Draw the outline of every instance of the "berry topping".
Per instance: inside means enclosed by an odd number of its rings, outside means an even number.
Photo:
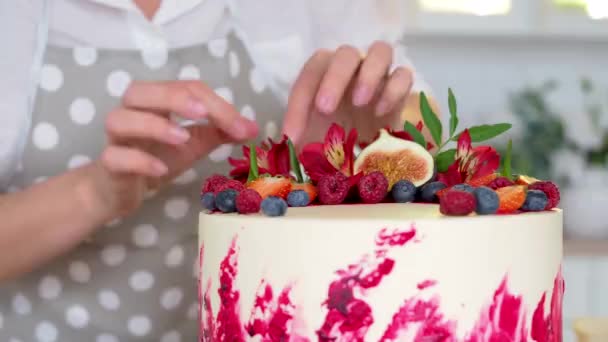
[[[422,187],[421,192],[421,198],[424,202],[431,203],[435,203],[438,201],[437,192],[447,187],[443,182],[435,181],[437,182],[432,182],[427,184]]]
[[[466,183],[474,187],[486,186],[496,179],[499,175],[495,173],[492,173],[485,176],[476,178],[469,181]]]
[[[306,191],[308,195],[311,203],[317,198],[318,192],[316,187],[311,183],[294,183],[296,182],[292,183],[292,191],[297,190],[301,190]]]
[[[521,209],[524,211],[543,211],[547,205],[548,201],[547,195],[543,192],[539,190],[528,190],[527,194],[526,199]]]
[[[224,183],[218,186],[218,187],[215,192],[217,196],[217,194],[225,190],[232,189],[238,192],[239,192],[245,189],[244,185],[240,181],[234,180],[229,179]]]
[[[359,180],[358,185],[358,192],[360,197],[364,203],[372,204],[381,202],[386,196],[388,189],[389,184],[388,181],[380,171],[374,171],[364,176]]]
[[[493,189],[494,190],[501,188],[515,185],[515,183],[507,178],[505,177],[498,177],[488,184],[487,186]]]
[[[473,193],[474,189],[474,187],[468,184],[457,184],[452,187],[453,190],[465,191],[471,193]]]
[[[307,206],[310,202],[310,197],[306,191],[302,190],[292,190],[287,197],[287,202],[290,207],[303,207]]]
[[[259,212],[262,200],[262,198],[255,190],[249,189],[245,189],[238,194],[235,202],[238,213],[243,214],[250,214]]]
[[[496,213],[499,207],[499,198],[496,192],[488,187],[483,186],[474,189],[473,194],[475,198],[476,204],[476,213],[480,215],[488,215]]]
[[[271,217],[282,216],[286,214],[287,208],[287,204],[284,199],[276,196],[270,196],[263,200],[261,204],[261,208],[264,214]]]
[[[214,174],[205,181],[203,185],[201,193],[207,193],[211,192],[216,193],[218,192],[220,186],[230,180],[226,177],[222,175],[216,174]]]
[[[326,175],[321,178],[317,184],[318,194],[319,201],[323,204],[331,205],[338,204],[342,203],[346,198],[349,192],[350,188],[350,184],[348,178],[340,172],[336,172],[335,174],[331,175]]]
[[[216,209],[215,202],[215,196],[213,192],[207,192],[201,195],[201,203],[204,208],[210,211],[212,211]]]
[[[528,189],[531,190],[539,190],[545,193],[548,199],[548,202],[544,210],[550,210],[557,207],[560,201],[560,192],[558,187],[553,183],[549,181],[540,181],[542,182],[537,182],[530,185]]]
[[[499,206],[498,213],[512,213],[520,209],[524,203],[526,198],[526,190],[524,186],[514,185],[500,188],[496,190],[499,198]]]
[[[415,198],[417,192],[417,188],[412,182],[405,180],[400,180],[394,185],[391,191],[392,196],[395,202],[400,203],[405,203],[412,202]]]
[[[264,176],[247,183],[247,188],[252,189],[256,191],[260,194],[263,199],[270,196],[274,196],[282,198],[286,198],[290,191],[292,186],[290,180],[284,177],[278,176],[272,177]]]
[[[236,198],[238,194],[237,190],[231,189],[226,190],[222,191],[217,194],[215,200],[215,204],[217,208],[221,211],[225,213],[231,213],[236,211]]]
[[[442,214],[452,216],[465,216],[470,214],[474,212],[476,207],[476,202],[474,196],[470,193],[465,191],[457,190],[450,190],[443,195],[440,200],[440,210]]]

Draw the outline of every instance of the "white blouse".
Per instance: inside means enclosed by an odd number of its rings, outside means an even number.
[[[5,48],[0,55],[0,190],[6,189],[21,157],[30,127],[30,119],[46,45],[69,47],[87,46],[96,48],[140,50],[143,54],[162,58],[170,49],[199,44],[224,34],[231,27],[239,31],[255,63],[264,73],[267,81],[285,102],[291,83],[295,80],[303,63],[318,48],[334,48],[342,44],[351,44],[363,50],[372,42],[379,39],[395,42],[401,35],[406,1],[399,0],[164,0],[153,20],[148,21],[131,0],[21,0],[17,1],[0,1],[0,40]],[[404,48],[400,45],[395,51],[395,64],[409,65]],[[416,88],[425,87],[417,75]]]

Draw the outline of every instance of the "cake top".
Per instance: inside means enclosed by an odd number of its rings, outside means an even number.
[[[515,214],[550,210],[557,207],[560,197],[558,188],[553,182],[536,179],[526,175],[514,175],[511,169],[511,142],[502,158],[493,146],[480,144],[510,130],[511,124],[480,125],[460,130],[455,96],[449,89],[449,127],[446,135],[439,119],[432,109],[424,93],[420,97],[420,108],[423,120],[416,124],[406,121],[402,130],[382,129],[371,143],[360,141],[356,130],[347,131],[337,124],[331,124],[323,142],[308,143],[298,154],[287,135],[277,142],[269,139],[258,146],[243,146],[243,159],[229,159],[233,168],[229,176],[215,175],[205,180],[201,192],[201,203],[207,211],[226,213],[253,214],[261,212],[268,216],[284,216],[289,207],[313,207],[297,211],[294,215],[318,215],[322,217],[330,212],[332,217],[354,212],[359,217],[375,217],[382,214],[391,215],[395,205],[412,202],[439,203],[439,212],[436,206],[402,206],[402,212],[415,216],[466,216],[470,215]],[[369,204],[356,210],[339,204]],[[422,131],[426,128],[432,138],[427,142]],[[316,208],[316,206],[334,206],[331,211]],[[390,206],[377,204],[387,202],[395,204]]]

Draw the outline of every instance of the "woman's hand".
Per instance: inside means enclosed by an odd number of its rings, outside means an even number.
[[[91,169],[94,182],[93,198],[89,202],[92,210],[104,210],[103,217],[108,220],[125,215],[138,208],[146,192],[153,190],[180,174],[221,144],[232,142],[243,142],[256,136],[258,128],[255,123],[244,118],[228,103],[201,82],[174,81],[172,82],[142,82],[132,84],[125,94],[122,105],[108,115],[106,123],[107,145],[100,157]],[[170,119],[170,113],[175,113],[184,118],[194,120],[208,119],[209,125],[194,125],[187,128],[181,127]]]
[[[308,60],[295,83],[291,93],[284,125],[284,132],[298,143],[322,139],[330,123],[337,122],[347,128],[356,128],[363,139],[371,139],[380,128],[388,126],[395,127],[400,126],[402,121],[400,117],[405,100],[410,92],[413,82],[413,73],[408,68],[401,66],[392,69],[393,57],[393,48],[385,42],[376,42],[370,48],[366,56],[352,46],[343,46],[334,51],[319,50]]]

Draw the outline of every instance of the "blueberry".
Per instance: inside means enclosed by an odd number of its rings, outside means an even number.
[[[441,190],[446,188],[446,185],[442,182],[437,181],[435,182],[428,183],[422,187],[421,192],[421,199],[425,202],[431,203],[438,202],[438,197],[437,199],[436,193]]]
[[[474,189],[471,185],[465,184],[457,184],[452,187],[452,189],[457,190],[463,191],[471,193],[473,193]]]
[[[233,189],[228,189],[218,193],[215,199],[215,204],[217,208],[221,211],[225,213],[229,213],[236,212],[236,203],[237,191]]]
[[[490,188],[486,187],[478,187],[473,190],[473,194],[475,198],[476,202],[476,213],[480,215],[490,215],[496,213],[499,207],[499,198],[496,192]]]
[[[415,198],[417,192],[417,188],[412,182],[405,180],[401,180],[393,185],[391,192],[393,199],[398,203],[405,203],[412,202]]]
[[[215,202],[215,197],[214,193],[210,192],[208,192],[201,195],[201,203],[204,208],[210,211],[212,211],[216,209]]]
[[[287,203],[282,198],[274,196],[270,196],[262,201],[261,206],[262,211],[265,215],[274,217],[277,216],[282,216],[286,214],[287,208]]]
[[[527,193],[526,199],[522,207],[522,210],[527,211],[543,211],[547,205],[548,201],[547,195],[543,192],[539,190],[529,190]]]
[[[287,202],[290,207],[303,207],[307,206],[310,202],[310,197],[306,191],[302,190],[294,190],[289,193],[287,198]]]

